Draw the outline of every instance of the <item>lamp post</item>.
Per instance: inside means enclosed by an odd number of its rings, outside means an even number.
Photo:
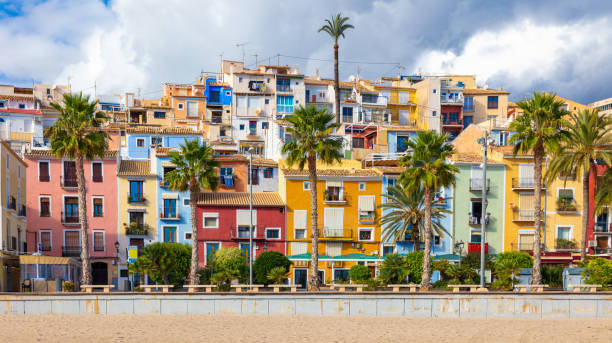
[[[116,249],[116,256],[117,274],[117,282],[116,289],[119,289],[120,283],[120,268],[119,270],[120,257],[119,252],[120,244],[117,240],[114,244],[114,245]]]
[[[249,247],[248,251],[249,273],[249,285],[253,286],[253,268],[252,264],[253,255],[252,250],[253,252],[253,186],[252,163],[252,157],[254,150],[253,146],[248,149],[249,157],[249,168],[248,172],[249,188],[250,197],[249,204],[249,213],[250,217],[249,234]]]
[[[488,132],[485,130],[482,138],[478,139],[478,143],[483,146],[482,180],[482,201],[481,220],[481,224],[480,269],[480,284],[481,288],[485,288],[485,235],[485,231],[487,219],[487,189],[486,178],[487,156]]]

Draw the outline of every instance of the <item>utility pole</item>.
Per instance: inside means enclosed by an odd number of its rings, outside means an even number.
[[[485,287],[485,245],[486,239],[485,235],[487,218],[487,181],[486,177],[487,155],[488,131],[485,130],[482,138],[477,141],[482,144],[483,148],[482,180],[482,199],[481,222],[481,239],[480,246],[481,250],[480,255],[480,287],[484,289]]]
[[[95,79],[94,82],[94,101],[97,97],[97,84]]]
[[[258,54],[254,54],[255,58],[255,66],[258,67]]]
[[[277,53],[277,66],[280,66],[280,54]]]
[[[253,284],[253,223],[253,186],[252,163],[252,156],[254,152],[254,148],[250,147],[248,150],[249,156],[249,167],[248,174],[249,172],[248,178],[250,186],[250,196],[249,207],[250,215],[249,238],[249,250],[248,254],[249,270],[249,285],[252,286]]]

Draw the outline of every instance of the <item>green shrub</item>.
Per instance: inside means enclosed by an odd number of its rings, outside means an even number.
[[[157,284],[171,284],[177,286],[183,285],[188,274],[191,262],[191,247],[185,244],[159,242],[145,246],[136,261],[129,266],[129,272],[132,274],[137,273],[148,275],[151,280]]]
[[[453,284],[474,284],[478,276],[477,272],[467,264],[460,263],[458,264],[452,264],[447,268],[446,272],[448,276],[452,278],[456,283],[450,283]]]
[[[531,258],[527,253],[521,252],[507,252],[499,255],[495,265],[495,272],[497,280],[494,281],[491,285],[493,289],[504,290],[511,290],[514,284],[518,283],[518,275],[523,268],[531,268],[533,262]]]
[[[279,252],[273,251],[267,251],[260,254],[255,261],[253,265],[253,270],[254,278],[255,282],[265,285],[269,283],[268,275],[274,268],[281,267],[285,270],[285,275],[289,270],[291,263],[288,258]]]
[[[369,268],[365,266],[356,264],[349,269],[349,278],[355,283],[365,283],[369,280],[371,279],[371,274]]]
[[[480,270],[480,253],[478,252],[470,252],[461,260],[461,264],[467,265],[469,267],[476,270]],[[494,264],[490,255],[485,255],[485,269],[491,269],[491,271],[494,267]]]
[[[533,259],[528,253],[515,251],[516,252],[507,252],[499,254],[496,259],[496,264],[501,263],[506,266],[511,265],[515,265],[521,268],[532,268],[533,264]],[[516,261],[509,264],[505,261],[511,260]]]
[[[586,264],[585,268],[581,274],[588,279],[584,282],[590,284],[598,284],[602,285],[604,289],[607,289],[609,284],[612,284],[612,261],[607,259],[601,258],[596,258],[591,260]]]
[[[398,284],[404,281],[410,272],[408,264],[404,258],[397,254],[390,254],[385,257],[382,263],[380,270],[380,277],[381,281],[385,284]]]
[[[236,247],[221,247],[215,254],[215,263],[219,270],[235,272],[239,271],[240,267],[246,264],[246,258],[243,254],[242,250]]]
[[[65,281],[62,283],[62,287],[63,291],[67,292],[71,292],[75,289],[75,285],[73,282],[69,281]]]
[[[405,258],[409,271],[409,282],[412,283],[419,284],[421,281],[422,272],[423,268],[423,261],[424,255],[423,251],[419,251],[415,252],[411,252],[406,255]]]
[[[552,287],[561,287],[563,284],[563,276],[562,278],[563,268],[560,266],[552,266],[550,267],[543,264],[542,269],[542,282]]]
[[[367,287],[365,287],[365,290],[368,291],[376,291],[378,287],[381,287],[382,285],[380,280],[378,279],[370,279],[366,281]]]
[[[444,280],[439,280],[433,284],[433,288],[436,289],[447,289],[448,284],[451,284],[450,281]]]
[[[272,268],[268,273],[267,276],[267,281],[271,281],[274,284],[283,284],[287,279],[288,270],[285,267],[281,266],[280,266]]]
[[[574,241],[561,238],[557,238],[556,241],[556,248],[559,249],[574,249],[577,247],[577,243]]]
[[[441,259],[441,260],[432,262],[432,269],[434,270],[438,270],[440,273],[440,280],[446,280],[450,278],[448,274],[447,273],[451,265],[449,261],[445,259]]]

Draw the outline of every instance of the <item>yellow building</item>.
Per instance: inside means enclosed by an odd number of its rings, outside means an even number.
[[[324,283],[330,283],[335,279],[347,280],[350,267],[358,263],[370,267],[374,277],[380,260],[380,230],[375,223],[380,217],[380,211],[377,206],[381,204],[382,175],[374,170],[368,170],[346,167],[356,165],[350,162],[335,169],[322,169],[318,171],[317,189],[319,244],[319,270]],[[291,277],[295,284],[305,284],[308,276],[312,249],[311,234],[310,184],[307,171],[283,169],[279,178],[281,195],[287,203],[287,254],[293,262]]]
[[[0,142],[0,194],[0,202],[2,206],[0,222],[0,292],[13,291],[19,291],[19,268],[18,255],[27,251],[26,245],[26,164],[9,146],[6,142]]]
[[[121,160],[117,180],[118,228],[120,248],[120,269],[127,269],[127,251],[130,246],[140,249],[150,242],[155,240],[157,221],[157,178],[154,167],[150,161]],[[123,288],[123,283],[120,279],[119,286]]]
[[[488,121],[493,122],[494,126],[498,121],[502,121],[507,118],[508,110],[508,98],[509,92],[503,90],[487,89],[480,88],[468,89],[467,88],[463,90],[464,101],[463,112],[463,120],[476,124]]]
[[[387,108],[389,110],[391,117],[391,124],[396,125],[407,125],[416,126],[417,118],[417,106],[416,89],[412,87],[403,87],[396,85],[397,81],[393,86],[380,85],[375,85],[375,89],[379,91],[388,99]]]

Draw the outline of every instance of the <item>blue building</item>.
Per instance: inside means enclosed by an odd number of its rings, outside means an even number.
[[[412,139],[415,139],[417,135],[417,131],[413,129],[411,130],[403,130],[400,128],[394,128],[390,127],[387,129],[387,133],[388,153],[400,153],[405,152],[408,148],[407,142]]]
[[[142,127],[128,128],[121,133],[126,135],[126,148],[122,147],[122,158],[126,159],[141,160],[147,160],[152,158],[151,153],[151,148],[163,147],[168,148],[177,148],[184,144],[186,138],[188,140],[198,139],[201,143],[203,139],[202,133],[194,131],[188,128],[154,127]]]
[[[232,99],[232,89],[229,85],[219,82],[213,77],[208,77],[206,80],[206,84],[205,95],[207,99],[207,105],[231,105]]]

